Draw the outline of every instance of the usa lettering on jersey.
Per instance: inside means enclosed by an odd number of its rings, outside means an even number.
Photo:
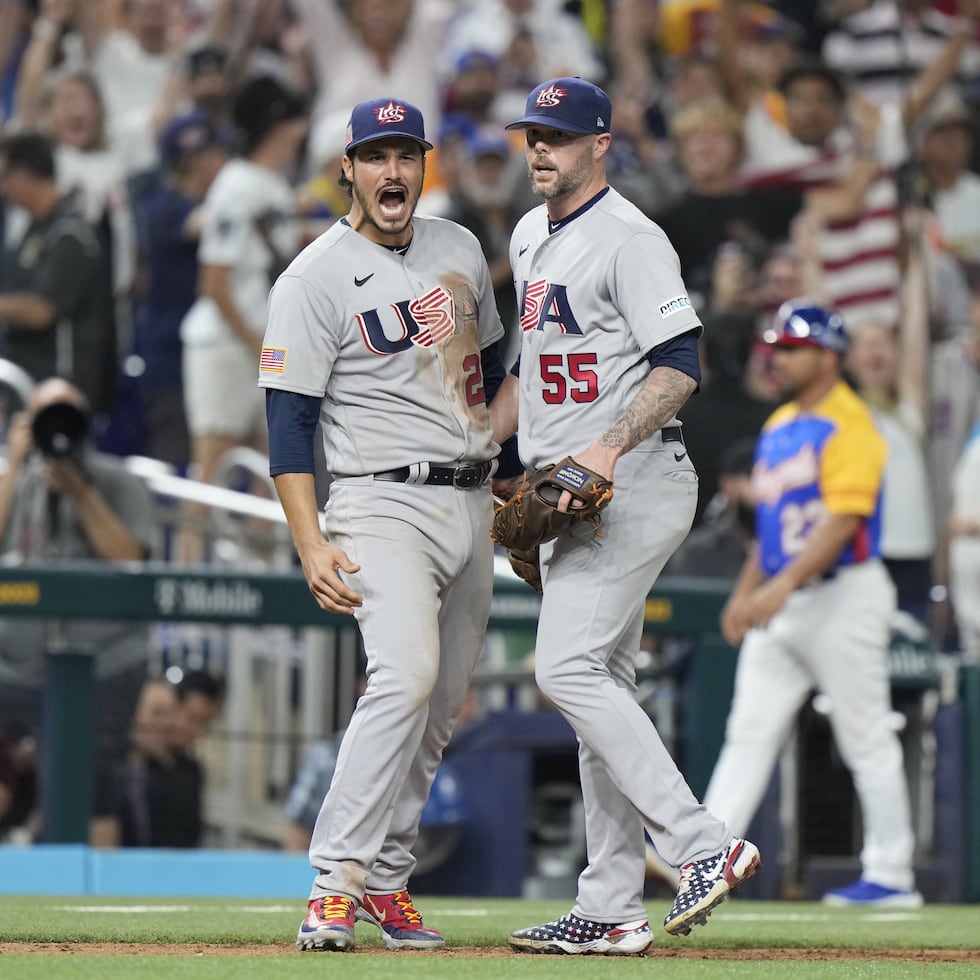
[[[400,332],[393,340],[386,334],[379,311],[374,309],[355,315],[367,349],[378,355],[391,355],[415,346],[429,347],[453,335],[456,328],[456,311],[453,293],[439,285],[421,297],[397,302],[390,307],[395,313]]]
[[[566,285],[552,284],[545,280],[538,280],[533,282],[524,281],[521,297],[520,319],[522,331],[543,330],[548,323],[556,325],[562,333],[579,335],[583,333],[574,315],[568,298]]]

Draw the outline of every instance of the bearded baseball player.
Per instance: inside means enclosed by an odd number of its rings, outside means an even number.
[[[267,389],[271,469],[309,588],[322,609],[356,617],[367,658],[367,682],[342,741],[333,779],[313,831],[309,858],[317,873],[296,942],[301,949],[345,951],[353,948],[355,917],[378,925],[388,948],[437,949],[445,942],[437,931],[425,928],[407,890],[420,816],[482,647],[493,583],[490,477],[499,448],[493,441],[486,399],[505,374],[495,344],[504,332],[496,310],[488,268],[475,238],[457,224],[415,215],[429,144],[418,108],[394,98],[360,103],[352,111],[341,169],[352,196],[351,212],[302,252],[279,278],[271,293],[269,320],[261,356],[259,385]],[[321,534],[314,491],[314,443],[319,436],[333,481]]]
[[[529,93],[525,116],[509,126],[525,131],[525,152],[532,189],[546,202],[523,217],[513,231],[510,249],[522,326],[521,353],[491,407],[495,436],[503,440],[518,429],[521,460],[530,471],[570,455],[568,484],[575,484],[577,467],[613,482],[613,497],[602,512],[600,533],[587,521],[541,546],[539,567],[543,589],[535,652],[535,680],[577,732],[589,862],[581,875],[575,907],[560,919],[512,933],[509,944],[519,952],[644,954],[654,942],[642,899],[646,828],[664,860],[682,869],[678,893],[663,925],[669,934],[686,934],[760,865],[759,849],[736,836],[694,797],[635,695],[635,669],[647,596],[662,568],[692,526],[698,484],[675,414],[699,385],[697,340],[701,327],[680,275],[678,257],[661,230],[606,183],[604,162],[610,146],[611,102],[604,91],[577,77],[548,80]],[[558,507],[568,507],[573,496],[566,490]]]
[[[913,837],[900,741],[887,720],[891,709],[887,659],[890,620],[896,606],[895,589],[879,557],[881,485],[887,446],[868,408],[839,376],[848,341],[840,315],[805,298],[785,302],[763,339],[773,348],[772,367],[784,395],[790,399],[766,422],[758,441],[752,478],[756,509],[756,541],[721,617],[723,633],[733,646],[741,645],[725,742],[704,800],[739,833],[747,827],[759,804],[779,752],[805,699],[815,689],[830,697],[830,721],[840,753],[852,773],[865,827],[861,879],[823,896],[828,904],[914,908],[923,903],[912,882]]]

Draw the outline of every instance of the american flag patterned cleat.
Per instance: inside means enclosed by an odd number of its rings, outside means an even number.
[[[517,952],[557,954],[644,955],[653,945],[654,940],[648,921],[644,919],[619,924],[598,922],[581,918],[572,912],[554,921],[516,931],[509,938],[509,946]]]
[[[716,855],[688,863],[681,868],[678,890],[671,909],[664,921],[664,930],[670,935],[688,935],[694,925],[703,925],[713,909],[726,900],[730,893],[742,882],[751,877],[762,864],[758,848],[750,842],[734,836],[728,846]]]

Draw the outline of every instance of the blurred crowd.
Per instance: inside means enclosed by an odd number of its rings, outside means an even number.
[[[520,328],[507,251],[513,223],[531,206],[520,145],[502,126],[522,113],[527,90],[548,77],[578,74],[603,86],[614,99],[610,183],[662,226],[678,252],[685,281],[704,323],[702,389],[684,409],[685,437],[703,486],[692,548],[675,566],[685,574],[718,574],[717,555],[727,550],[736,569],[750,535],[751,505],[744,497],[751,441],[775,404],[761,332],[781,301],[805,293],[842,311],[851,340],[849,379],[873,408],[889,444],[883,550],[906,613],[929,628],[940,647],[980,657],[980,479],[976,479],[980,420],[980,0],[198,0],[0,0],[0,354],[38,382],[56,376],[72,382],[91,420],[91,439],[104,456],[146,455],[207,483],[225,452],[240,445],[265,452],[264,403],[255,381],[269,285],[300,248],[347,212],[349,200],[337,184],[349,110],[357,101],[393,95],[421,107],[432,142],[420,212],[449,217],[474,231],[488,259],[512,364]],[[82,543],[97,557],[113,557],[95,531]]]

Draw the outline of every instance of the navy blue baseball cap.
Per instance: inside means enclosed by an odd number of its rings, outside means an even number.
[[[400,136],[415,140],[427,151],[433,149],[433,145],[425,138],[423,115],[418,108],[406,102],[388,98],[381,98],[357,104],[352,111],[346,133],[345,153],[349,155],[351,150],[362,144],[382,138]]]
[[[602,134],[610,131],[612,109],[609,97],[603,90],[580,76],[558,78],[542,83],[529,93],[524,117],[505,126],[507,130],[533,126],[541,126],[578,134]]]

